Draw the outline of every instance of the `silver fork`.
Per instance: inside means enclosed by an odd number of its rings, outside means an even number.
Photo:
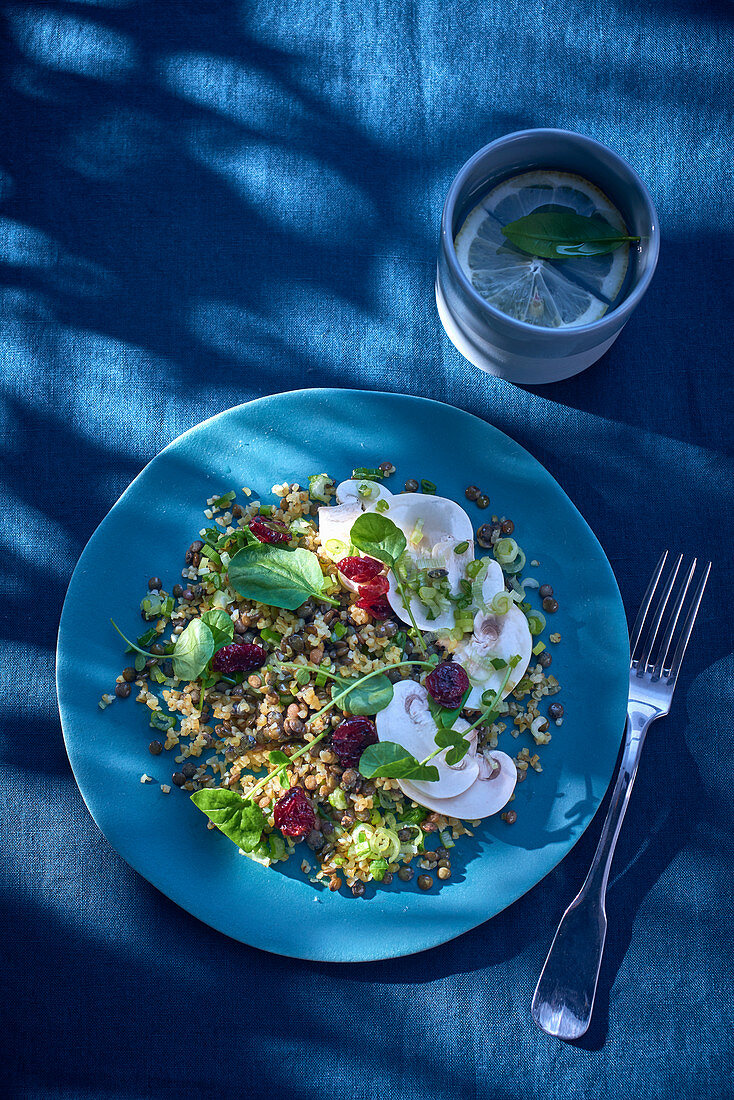
[[[531,1010],[534,1021],[544,1032],[567,1041],[584,1035],[590,1023],[607,929],[605,897],[612,858],[632,789],[647,729],[651,722],[669,712],[677,679],[712,564],[707,562],[691,596],[681,628],[677,630],[697,564],[695,559],[675,588],[683,558],[680,554],[662,587],[654,613],[649,614],[669,555],[664,551],[648,587],[630,637],[631,658],[628,715],[622,761],[594,859],[583,886],[562,917],[535,990]],[[672,595],[674,600],[665,618]]]

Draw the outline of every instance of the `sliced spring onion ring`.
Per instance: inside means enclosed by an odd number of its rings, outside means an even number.
[[[540,635],[546,626],[546,618],[540,611],[532,610],[527,615],[528,626],[532,635]]]

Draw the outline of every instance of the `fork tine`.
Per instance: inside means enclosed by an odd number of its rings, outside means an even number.
[[[681,587],[670,615],[668,623],[660,645],[660,655],[654,663],[654,667],[652,671],[652,680],[656,681],[663,675],[675,630],[685,598],[697,565],[697,559],[694,557],[687,574]]]
[[[666,607],[683,558],[682,553],[678,558],[666,583],[657,606],[649,631],[648,637],[637,665],[637,675],[642,676],[646,671]]]
[[[634,654],[641,637],[644,623],[669,553],[666,549],[662,555],[651,579],[642,602],[634,625],[630,635],[631,665],[634,660]]]
[[[684,622],[682,635],[676,648],[667,680],[667,684],[674,690],[682,662],[693,628],[701,602],[711,568],[711,562],[708,562],[703,575],[695,591],[692,604]]]

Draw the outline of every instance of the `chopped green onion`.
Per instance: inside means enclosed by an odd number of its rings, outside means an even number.
[[[419,518],[416,522],[408,540],[411,546],[415,548],[419,545],[423,537],[422,533],[424,522],[422,518]]]
[[[346,543],[339,539],[331,538],[333,539],[328,539],[324,545],[325,550],[334,561],[338,560],[347,555],[348,548]]]
[[[502,591],[494,595],[490,604],[490,609],[493,613],[503,615],[507,613],[514,603],[510,595],[506,591]]]
[[[526,555],[522,549],[518,549],[517,557],[511,562],[502,564],[503,571],[508,574],[517,574],[523,569],[526,562]]]
[[[291,521],[290,526],[291,533],[297,535],[305,535],[310,533],[313,529],[313,524],[302,517],[299,517]]]
[[[469,541],[463,541],[454,546],[454,553],[459,555],[465,553],[469,545]]]
[[[323,687],[327,681],[327,677],[322,673],[318,673],[315,679],[315,687]]]
[[[272,517],[274,510],[274,506],[270,505],[262,505],[259,509],[259,515],[267,517]]]
[[[365,479],[382,480],[384,477],[384,472],[378,468],[355,468],[352,473],[352,479]]]
[[[357,490],[358,496],[363,499],[370,499],[376,495],[379,491],[379,487],[373,483],[366,480],[358,485]]]
[[[389,505],[386,499],[381,499],[377,501],[375,506],[375,510],[380,513],[388,512],[389,508]]]
[[[282,636],[275,631],[269,628],[265,628],[261,630],[261,638],[268,643],[272,645],[278,645],[282,640]]]
[[[221,565],[221,558],[217,551],[205,543],[200,552],[201,557],[207,558],[208,560],[217,565]]]
[[[527,615],[528,626],[532,635],[539,635],[546,626],[546,620],[544,615],[538,611],[530,611]]]
[[[155,729],[165,732],[173,728],[176,720],[172,715],[157,711],[152,711],[150,717],[150,726]]]
[[[334,483],[332,479],[324,473],[309,476],[309,493],[312,499],[319,500],[327,504],[330,498],[326,491],[328,487],[333,487]]]
[[[499,670],[503,669],[507,667],[507,663],[504,659],[498,658],[491,658],[490,663],[495,670]]]
[[[424,494],[433,495],[436,493],[436,485],[432,482],[426,479],[422,479],[420,484],[421,486],[421,490]]]
[[[370,864],[370,871],[373,879],[377,881],[382,881],[387,870],[388,864],[385,859],[380,858],[372,861]]]
[[[345,792],[341,788],[337,788],[329,794],[328,801],[333,808],[339,810],[345,810],[347,805],[347,801]]]
[[[535,645],[532,650],[533,655],[537,656],[541,653],[546,649],[546,644],[542,641],[538,641]]]
[[[471,579],[475,579],[482,568],[484,563],[480,558],[467,563],[466,570],[467,577]]]
[[[494,547],[494,554],[497,561],[501,564],[513,561],[519,551],[519,547],[514,538],[506,537],[499,540]]]

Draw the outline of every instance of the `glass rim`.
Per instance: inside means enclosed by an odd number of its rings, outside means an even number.
[[[577,132],[554,128],[532,128],[513,132],[502,136],[479,149],[461,167],[454,178],[447,194],[441,217],[441,240],[445,256],[451,273],[474,303],[491,317],[514,328],[521,333],[532,333],[536,339],[557,339],[559,335],[582,334],[597,331],[609,325],[613,318],[626,320],[644,295],[656,269],[660,248],[658,214],[647,186],[632,166],[610,148],[597,140]],[[609,309],[597,320],[581,325],[555,328],[535,325],[512,317],[491,304],[478,293],[462,269],[455,251],[452,222],[459,194],[470,172],[493,151],[512,139],[530,137],[538,135],[570,138],[598,153],[612,159],[637,189],[648,212],[651,228],[649,240],[650,260],[647,270],[635,284],[619,307]]]

